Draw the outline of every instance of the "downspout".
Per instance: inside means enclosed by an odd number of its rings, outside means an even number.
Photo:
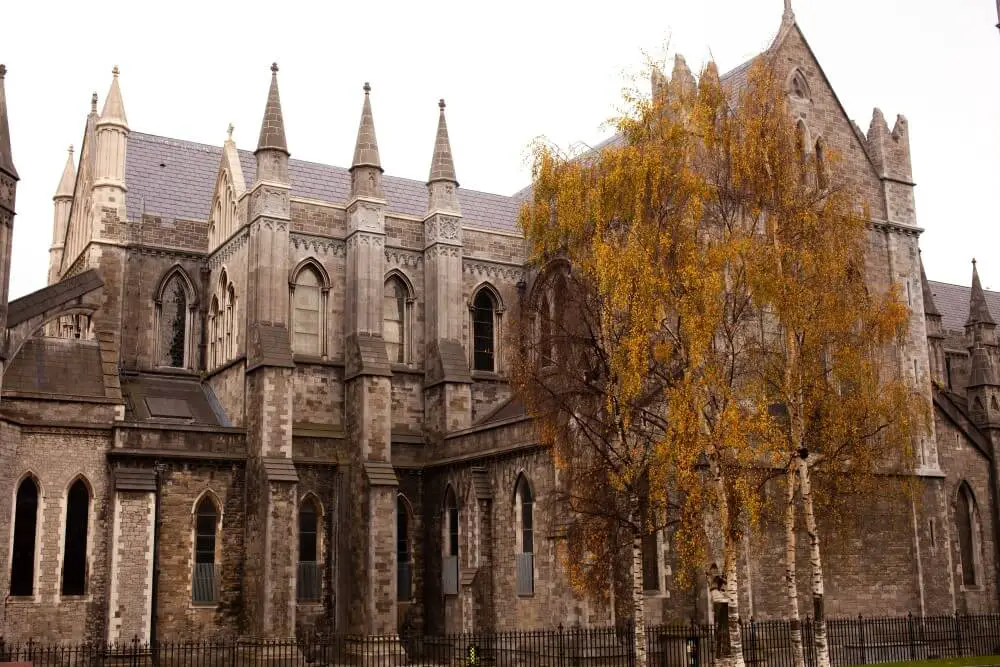
[[[162,473],[165,468],[164,464],[154,463],[155,485],[154,508],[152,578],[151,595],[150,626],[150,646],[153,650],[153,664],[159,664],[158,652],[155,648],[158,640],[157,631],[157,608],[159,569],[159,537],[161,521],[161,489]]]

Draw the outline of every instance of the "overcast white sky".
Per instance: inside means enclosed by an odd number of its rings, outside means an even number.
[[[592,145],[610,133],[601,123],[614,112],[627,76],[643,66],[643,51],[661,53],[666,42],[696,69],[712,55],[724,72],[768,46],[779,24],[783,0],[619,0],[595,3],[508,0],[491,3],[436,0],[432,2],[208,2],[132,3],[107,0],[101,3],[17,2],[7,7],[0,60],[8,65],[7,92],[15,164],[20,174],[11,284],[12,298],[45,286],[52,220],[52,197],[62,171],[68,143],[79,147],[91,92],[98,91],[102,105],[116,63],[131,129],[220,146],[231,121],[238,147],[255,148],[273,59],[277,61],[288,143],[293,157],[348,167],[356,133],[364,81],[372,82],[372,102],[383,167],[392,174],[425,180],[432,151],[439,96],[447,99],[449,131],[461,186],[509,195],[529,182],[525,148],[539,134],[565,146],[580,140]],[[850,116],[865,130],[877,105],[891,122],[899,112],[909,118],[918,219],[929,278],[969,285],[971,256],[976,255],[985,285],[1000,289],[1000,221],[997,211],[1000,168],[1000,95],[997,88],[1000,47],[995,0],[793,0],[797,19]]]

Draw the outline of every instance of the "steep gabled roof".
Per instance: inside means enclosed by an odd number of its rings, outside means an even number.
[[[928,284],[935,303],[942,319],[942,326],[945,330],[963,332],[969,310],[971,287],[928,280]],[[1000,293],[983,289],[986,305],[991,313],[1000,313]]]
[[[128,138],[126,158],[126,208],[131,219],[138,219],[143,212],[166,219],[208,220],[223,148],[132,131]],[[289,160],[291,195],[333,203],[347,203],[350,191],[350,172],[345,168],[293,159]],[[459,188],[458,195],[465,224],[507,232],[517,231],[519,201],[511,197]],[[383,182],[389,213],[423,217],[427,209],[428,195],[425,182],[386,175]],[[238,150],[242,170],[247,183],[253,184],[256,174],[256,161],[252,151]]]

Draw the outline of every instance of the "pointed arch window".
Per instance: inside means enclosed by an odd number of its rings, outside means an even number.
[[[226,305],[225,322],[225,347],[227,360],[236,357],[236,298],[234,285],[230,283],[227,290],[225,301]]]
[[[408,291],[406,286],[398,276],[391,276],[384,282],[383,313],[383,337],[385,341],[387,353],[390,363],[402,364],[407,362],[407,313]]]
[[[318,559],[319,549],[318,537],[319,513],[316,503],[312,498],[307,498],[299,508],[299,552],[298,575],[298,600],[305,602],[315,602],[320,600],[321,594],[321,577]]]
[[[396,513],[397,531],[397,600],[407,602],[412,599],[412,552],[410,544],[410,515],[407,503],[403,496],[399,495],[397,499]]]
[[[977,506],[971,489],[967,483],[963,482],[960,487],[956,504],[956,520],[961,564],[962,568],[962,582],[964,586],[971,587],[978,586],[980,582],[979,567],[980,562],[979,553],[979,527]]]
[[[455,494],[453,489],[450,485],[446,490],[444,508],[445,508],[443,564],[442,573],[442,587],[444,595],[456,595],[458,591],[459,526],[459,511]]]
[[[180,271],[174,271],[162,285],[156,302],[157,326],[157,365],[176,368],[186,368],[190,366],[190,353],[191,326],[193,307],[193,295],[187,282]]]
[[[826,172],[824,144],[821,137],[815,144],[814,153],[816,169],[817,185],[818,189],[825,189],[827,186],[827,172]]]
[[[493,290],[487,287],[482,287],[476,292],[471,305],[473,365],[473,370],[482,371],[497,372],[499,368],[497,349],[499,322],[501,311],[499,298]]]
[[[793,97],[802,100],[809,100],[810,98],[809,88],[804,75],[801,70],[796,69],[792,75],[790,85],[790,92]]]
[[[517,551],[515,555],[516,565],[516,586],[518,595],[525,596],[533,594],[534,554],[534,498],[530,485],[524,475],[520,475],[515,488],[515,507],[516,543]]]
[[[320,272],[312,262],[307,262],[301,266],[295,274],[291,284],[292,322],[292,349],[297,354],[317,356],[325,355],[325,305],[328,287]]]
[[[90,501],[90,491],[83,479],[77,479],[69,489],[67,498],[66,521],[64,537],[64,550],[62,580],[62,595],[82,595],[86,594],[87,572],[87,550]]]
[[[36,538],[39,501],[39,490],[34,478],[26,477],[18,487],[15,500],[13,548],[10,575],[10,596],[30,596],[34,594]]]
[[[216,547],[219,519],[217,508],[211,497],[206,494],[197,505],[195,520],[194,566],[192,589],[192,601],[197,604],[211,604],[216,602],[218,595],[216,559]]]
[[[213,296],[210,308],[208,328],[209,329],[208,342],[209,367],[213,367],[219,364],[221,355],[216,344],[216,335],[219,319],[219,304],[217,296]]]

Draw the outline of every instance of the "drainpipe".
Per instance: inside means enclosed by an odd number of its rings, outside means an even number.
[[[155,463],[154,468],[156,487],[154,499],[154,519],[153,534],[154,538],[152,567],[153,571],[151,591],[150,630],[150,635],[149,639],[153,657],[154,664],[159,664],[158,651],[155,647],[158,640],[157,631],[157,607],[159,568],[159,539],[161,520],[161,492],[162,474],[166,469],[166,465],[161,463]]]

